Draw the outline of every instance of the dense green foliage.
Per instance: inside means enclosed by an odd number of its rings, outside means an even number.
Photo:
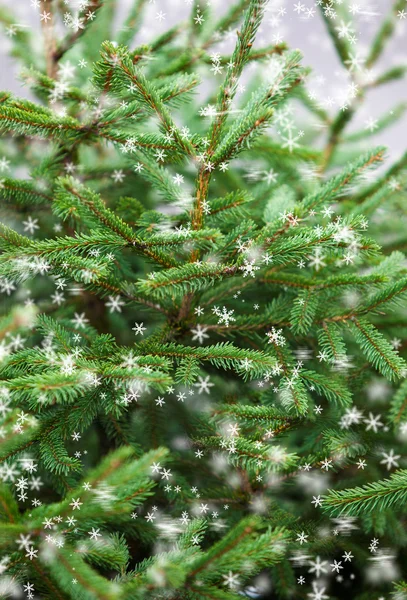
[[[79,17],[86,25],[57,40],[58,2],[41,2],[45,54],[37,57],[29,32],[17,29],[12,39],[14,54],[26,64],[23,76],[36,101],[0,94],[0,152],[11,171],[1,178],[0,285],[4,300],[0,322],[0,464],[0,594],[10,598],[17,588],[43,599],[104,600],[234,600],[253,596],[253,583],[260,572],[271,583],[264,593],[258,579],[257,598],[321,598],[350,597],[346,587],[329,590],[313,560],[321,555],[331,564],[321,573],[339,573],[352,555],[355,578],[353,598],[365,598],[370,584],[361,576],[379,544],[392,549],[397,587],[385,579],[377,584],[382,592],[405,598],[406,530],[407,470],[387,471],[407,464],[403,455],[407,430],[406,342],[407,338],[406,193],[406,157],[386,164],[386,148],[361,146],[370,131],[346,131],[367,91],[404,76],[405,67],[391,69],[358,89],[333,119],[306,91],[308,71],[299,51],[277,44],[263,48],[253,45],[268,1],[238,0],[220,20],[207,8],[193,6],[192,17],[146,45],[136,48],[133,41],[146,1],[135,0],[115,43],[111,42],[114,1],[91,0]],[[344,67],[353,54],[349,42],[333,25],[331,1],[317,3]],[[400,2],[395,3],[374,41],[366,65],[371,69],[386,46]],[[328,132],[321,143],[313,126],[293,137],[294,111],[301,107]],[[232,28],[239,27],[230,56],[215,54],[216,43]],[[218,87],[206,97],[200,82],[213,66]],[[394,122],[405,109],[401,107],[378,123],[381,129]],[[9,28],[14,19],[4,10],[0,19]],[[247,78],[247,91],[238,89],[241,75]],[[69,75],[71,63],[84,67]],[[244,67],[259,63],[251,76]]]

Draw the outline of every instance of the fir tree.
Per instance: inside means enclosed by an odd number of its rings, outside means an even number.
[[[372,70],[386,48],[398,19],[405,20],[405,0],[392,2],[363,62],[355,52],[351,9],[338,0],[318,0],[315,9],[296,4],[297,13],[320,11],[341,62],[351,76],[348,95],[335,116],[327,112],[306,88],[310,71],[298,51],[279,41],[265,46],[254,43],[266,11],[280,12],[264,0],[235,0],[221,18],[212,7],[191,1],[191,16],[143,46],[135,42],[148,2],[134,0],[117,33],[114,29],[115,1],[87,0],[78,3],[32,0],[41,20],[43,48],[39,53],[34,34],[18,25],[8,9],[1,9],[0,18],[11,38],[12,52],[23,64],[22,76],[35,102],[2,91],[0,99],[2,224],[0,230],[0,287],[4,298],[0,322],[0,550],[0,596],[62,600],[237,600],[241,598],[372,598],[371,583],[363,574],[379,565],[388,575],[377,579],[374,594],[406,598],[407,564],[405,522],[407,494],[405,443],[407,430],[406,305],[407,285],[405,217],[406,157],[390,163],[384,147],[361,146],[367,137],[395,122],[404,113],[404,103],[360,132],[350,126],[368,92],[404,77],[405,65],[378,72]],[[296,132],[294,110],[301,106],[325,132],[318,140],[314,128]],[[216,45],[226,37],[234,39],[231,53],[219,54]],[[380,411],[368,404],[373,394],[381,395]],[[217,88],[198,87],[210,75]],[[158,21],[166,11],[157,8]]]

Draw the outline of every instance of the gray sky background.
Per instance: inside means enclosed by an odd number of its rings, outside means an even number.
[[[256,42],[257,47],[272,43],[278,35],[292,47],[301,49],[304,56],[303,64],[313,67],[313,74],[308,87],[333,115],[339,110],[338,95],[347,87],[346,74],[340,64],[318,9],[311,0],[304,0],[298,3],[305,9],[300,11],[297,0],[271,0]],[[177,22],[188,19],[191,9],[191,0],[150,0],[145,11],[144,26],[135,37],[135,45],[148,41]],[[359,8],[354,18],[354,27],[357,40],[355,52],[366,52],[382,20],[388,12],[392,3],[388,0],[349,0],[348,6]],[[370,92],[351,129],[362,129],[370,118],[379,119],[402,101],[407,101],[407,84],[405,80],[385,85]],[[396,65],[407,64],[407,19],[397,19],[396,31],[377,65],[373,68],[375,73],[380,73]],[[0,38],[0,89],[12,91],[21,96],[29,96],[29,89],[21,86],[18,76],[18,64],[8,56],[10,41],[2,32]],[[41,41],[39,9],[33,6],[33,0],[0,0],[0,6],[5,6],[15,14],[16,23],[38,31],[37,42],[40,48]],[[407,114],[395,125],[371,139],[372,143],[376,142],[388,146],[391,159],[397,158],[407,148]],[[118,8],[116,28],[119,28],[133,0],[116,0]],[[215,14],[220,17],[235,0],[212,0],[211,4]],[[67,9],[73,7],[78,0],[67,0]],[[315,8],[315,16],[307,17],[307,9]],[[285,14],[279,16],[279,9],[285,9]],[[164,14],[164,18],[158,17],[159,12]],[[226,45],[219,50],[225,52]],[[206,5],[206,0],[202,0],[202,5]],[[329,102],[335,103],[329,108]]]

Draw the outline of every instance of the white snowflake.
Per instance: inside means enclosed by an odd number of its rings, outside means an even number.
[[[327,572],[326,565],[328,564],[327,561],[321,561],[320,557],[318,556],[317,556],[315,561],[310,561],[310,567],[308,571],[310,573],[315,573],[316,578],[319,578],[322,574]]]
[[[146,331],[146,327],[142,326],[144,325],[142,321],[141,323],[135,323],[135,327],[132,328],[133,331],[135,331],[135,335],[144,335],[144,331]]]
[[[109,312],[112,313],[116,311],[121,313],[122,306],[126,305],[125,304],[123,300],[121,299],[119,295],[115,296],[117,297],[109,296],[109,300],[107,303],[106,301],[106,305],[109,309]]]
[[[193,385],[198,388],[198,393],[200,394],[205,393],[209,394],[210,392],[210,388],[214,386],[214,384],[210,382],[210,377],[206,376],[204,380],[201,376],[198,376],[198,382]]]
[[[325,587],[321,587],[319,588],[317,584],[314,581],[312,584],[313,591],[312,593],[308,593],[307,596],[312,600],[328,600],[330,596],[328,596],[324,593],[326,589]]]
[[[273,327],[272,327],[270,331],[266,333],[267,337],[269,338],[269,342],[270,344],[274,344],[277,346],[284,346],[286,342],[285,338],[282,334],[282,329],[277,329]]]
[[[193,333],[192,339],[193,341],[198,340],[198,341],[201,345],[205,339],[209,338],[209,335],[206,333],[207,329],[206,327],[203,327],[199,324],[198,323],[195,329],[191,329],[192,335]]]
[[[396,461],[402,456],[400,455],[395,455],[393,449],[392,449],[388,452],[390,453],[383,452],[381,453],[384,458],[381,462],[380,460],[380,464],[385,464],[388,471],[394,466],[394,467],[398,467],[399,465],[400,464]]]
[[[243,270],[243,277],[245,277],[249,275],[253,277],[254,279],[255,275],[255,272],[259,270],[261,268],[255,265],[255,260],[249,260],[245,259],[243,265],[239,267],[242,272]]]
[[[212,310],[212,311],[218,318],[218,324],[225,324],[226,327],[228,327],[230,323],[235,321],[237,320],[233,317],[234,311],[235,310],[229,310],[224,306],[223,305],[222,310],[215,306]]]

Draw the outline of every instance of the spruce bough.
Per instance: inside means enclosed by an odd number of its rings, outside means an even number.
[[[353,563],[355,598],[365,598],[371,585],[361,577],[369,556],[390,545],[397,563],[394,581],[379,581],[381,593],[405,593],[406,537],[402,530],[407,492],[403,443],[407,429],[407,399],[405,350],[407,277],[402,220],[405,213],[406,155],[386,167],[386,148],[359,149],[369,131],[345,132],[369,89],[403,77],[405,69],[396,67],[359,86],[335,117],[329,116],[307,91],[308,73],[299,52],[281,43],[262,48],[254,43],[268,4],[266,0],[238,0],[221,19],[194,3],[190,19],[140,47],[133,43],[147,2],[135,0],[115,42],[109,41],[115,3],[91,0],[75,14],[60,15],[57,2],[41,2],[44,56],[31,53],[31,33],[12,24],[14,19],[1,8],[0,21],[13,30],[13,52],[24,64],[23,76],[36,100],[30,101],[3,91],[0,102],[2,168],[9,171],[0,181],[3,221],[0,227],[0,286],[4,300],[0,322],[0,549],[0,593],[6,598],[23,591],[29,598],[89,600],[216,599],[309,597],[315,600],[349,595],[333,578]],[[348,38],[335,27],[336,10],[350,17],[341,3],[317,2],[343,67],[354,70],[354,55]],[[293,137],[292,107],[301,105],[328,131],[325,143],[317,145],[311,130]],[[374,39],[365,67],[372,69],[388,43],[401,2],[395,2]],[[215,53],[216,43],[236,26],[235,47],[228,56]],[[213,70],[218,88],[207,100],[198,85]],[[252,63],[260,65],[243,95],[239,86]],[[385,115],[378,126],[385,129],[404,113],[401,104],[390,118]],[[384,397],[379,414],[369,401],[379,391]],[[62,17],[70,32],[60,40],[57,24]],[[70,61],[79,61],[80,69],[73,77]]]

